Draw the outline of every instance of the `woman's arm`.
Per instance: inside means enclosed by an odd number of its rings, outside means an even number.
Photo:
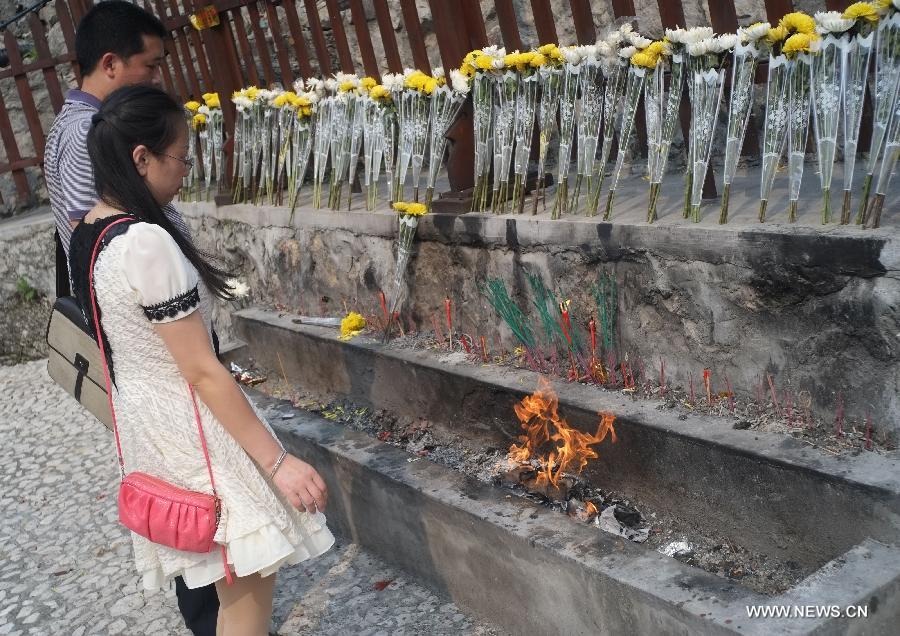
[[[271,471],[282,451],[282,447],[258,418],[232,376],[216,358],[199,310],[185,317],[168,323],[155,323],[154,327],[174,359],[182,374],[217,419],[248,454],[266,471]],[[288,454],[277,471],[273,481],[294,506],[311,512],[324,509],[327,497],[327,490],[321,478],[312,466]]]

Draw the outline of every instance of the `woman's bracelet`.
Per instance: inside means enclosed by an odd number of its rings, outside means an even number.
[[[282,449],[281,453],[275,463],[270,473],[269,478],[270,482],[273,479],[277,471],[280,467],[287,455],[287,450]]]

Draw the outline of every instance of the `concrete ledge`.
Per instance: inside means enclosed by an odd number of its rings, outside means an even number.
[[[810,572],[868,538],[896,544],[900,538],[900,460],[871,453],[837,457],[826,456],[784,435],[734,430],[727,419],[693,415],[683,422],[649,402],[579,384],[557,383],[561,409],[571,424],[587,432],[596,429],[597,411],[611,411],[617,415],[618,443],[604,447],[601,460],[590,464],[585,474],[594,483],[621,493],[661,513],[673,516],[696,532],[715,531],[742,546],[782,561],[793,560]],[[334,331],[295,323],[292,315],[249,309],[235,314],[240,332],[259,363],[276,369],[275,352],[280,352],[288,377],[312,393],[343,395],[357,403],[411,417],[420,417],[452,431],[505,447],[520,433],[511,406],[537,386],[537,373],[439,360],[427,352],[391,349],[359,338],[347,343],[336,340]],[[398,387],[416,387],[400,392]]]
[[[626,633],[631,634],[788,634],[889,633],[900,615],[900,550],[865,540],[782,596],[766,598],[657,553],[549,511],[425,460],[410,463],[405,452],[291,407],[289,403],[254,395],[254,399],[276,428],[290,450],[316,466],[331,488],[328,523],[381,557],[409,571],[459,604],[515,633],[566,634]],[[746,606],[773,605],[867,605],[870,613],[868,619],[748,619]]]

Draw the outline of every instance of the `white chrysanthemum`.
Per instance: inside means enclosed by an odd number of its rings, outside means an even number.
[[[387,73],[382,78],[382,85],[390,91],[399,91],[403,89],[405,84],[405,80],[403,74],[399,73]]]
[[[717,50],[717,44],[713,38],[707,38],[695,42],[687,43],[687,51],[690,56],[701,56]]]
[[[350,74],[342,72],[338,72],[333,75],[339,86],[344,83],[349,81],[355,86],[359,85],[360,78],[354,74]]]
[[[452,69],[450,72],[450,84],[454,91],[464,94],[468,93],[470,89],[469,81],[468,78],[457,69]]]
[[[723,52],[731,50],[740,42],[740,37],[736,34],[723,34],[714,38],[715,42],[715,48],[716,52]]]
[[[579,46],[568,46],[559,50],[567,64],[576,65],[578,64],[583,60],[582,53]]]
[[[242,113],[244,109],[248,109],[252,107],[253,103],[249,98],[243,95],[239,95],[232,98],[232,101],[235,105]]]
[[[619,49],[618,54],[620,58],[629,59],[637,52],[637,48],[634,46],[627,46]]]
[[[685,31],[682,36],[682,42],[687,45],[709,39],[714,38],[714,30],[710,27],[693,27]]]
[[[443,67],[439,66],[434,68],[432,72],[432,77],[436,79],[445,78],[445,72]]]
[[[900,10],[900,0],[893,0],[893,5],[895,9]]]
[[[312,106],[318,103],[320,99],[320,95],[315,91],[306,91],[298,94],[299,97],[304,97],[309,101]]]
[[[247,284],[240,280],[233,277],[226,282],[227,286],[231,288],[231,294],[236,298],[246,297],[249,293],[249,288]]]
[[[598,60],[598,51],[596,45],[591,45],[584,45],[580,47],[583,59],[586,60]]]
[[[497,70],[503,70],[506,66],[503,57],[496,57],[498,58],[493,58],[492,63],[493,68]]]
[[[492,45],[482,49],[482,53],[490,56],[495,58],[500,57],[504,57],[507,53],[505,47],[501,47],[497,45]]]
[[[632,32],[629,37],[631,44],[640,49],[644,49],[652,43],[652,40],[643,36],[636,32]]]
[[[633,32],[633,27],[630,22],[626,22],[619,27],[618,32],[626,37]]]
[[[198,108],[198,113],[209,116],[210,112],[210,111],[209,107],[204,104]]]
[[[665,36],[671,43],[676,44],[684,44],[684,37],[686,32],[683,28],[670,29],[666,28],[665,31]]]
[[[303,78],[299,78],[292,83],[292,89],[294,93],[298,94],[302,93],[305,89],[305,84]]]
[[[819,34],[838,33],[843,33],[855,24],[855,19],[846,19],[842,17],[842,13],[837,11],[827,11],[825,12],[815,12],[814,17],[816,24],[816,30]]]
[[[742,42],[756,42],[767,36],[769,30],[771,27],[769,22],[762,22],[738,29],[738,34]]]
[[[307,91],[313,91],[317,93],[319,97],[323,97],[326,89],[325,84],[323,80],[319,78],[312,77],[306,79],[305,86]]]
[[[328,78],[324,80],[324,87],[326,91],[333,93],[337,89],[338,85],[337,81],[333,78]]]
[[[614,54],[613,47],[608,41],[601,40],[596,43],[595,47],[598,58],[608,57]]]

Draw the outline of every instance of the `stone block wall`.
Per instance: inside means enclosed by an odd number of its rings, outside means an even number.
[[[848,414],[872,413],[876,428],[900,433],[900,243],[895,230],[861,231],[852,227],[816,228],[785,226],[656,226],[598,223],[595,219],[571,218],[555,221],[540,218],[434,214],[423,219],[408,273],[409,297],[402,309],[403,320],[430,331],[432,313],[442,320],[445,296],[453,299],[456,325],[464,332],[499,338],[508,350],[518,343],[478,290],[485,277],[502,278],[517,304],[534,320],[526,272],[538,274],[553,291],[572,301],[573,320],[583,325],[597,309],[590,289],[603,272],[618,280],[619,349],[645,364],[649,374],[658,372],[660,358],[665,361],[668,379],[685,385],[691,372],[699,386],[704,368],[710,368],[718,386],[727,374],[736,391],[750,395],[762,377],[771,373],[779,386],[810,393],[813,408],[821,415],[833,414],[837,392],[842,393]],[[286,208],[184,204],[183,209],[204,247],[236,264],[252,295],[236,305],[277,304],[301,313],[343,315],[347,309],[378,312],[378,290],[387,290],[394,271],[395,214],[299,210],[290,228]],[[220,307],[217,325],[226,340],[230,335],[230,319]]]

